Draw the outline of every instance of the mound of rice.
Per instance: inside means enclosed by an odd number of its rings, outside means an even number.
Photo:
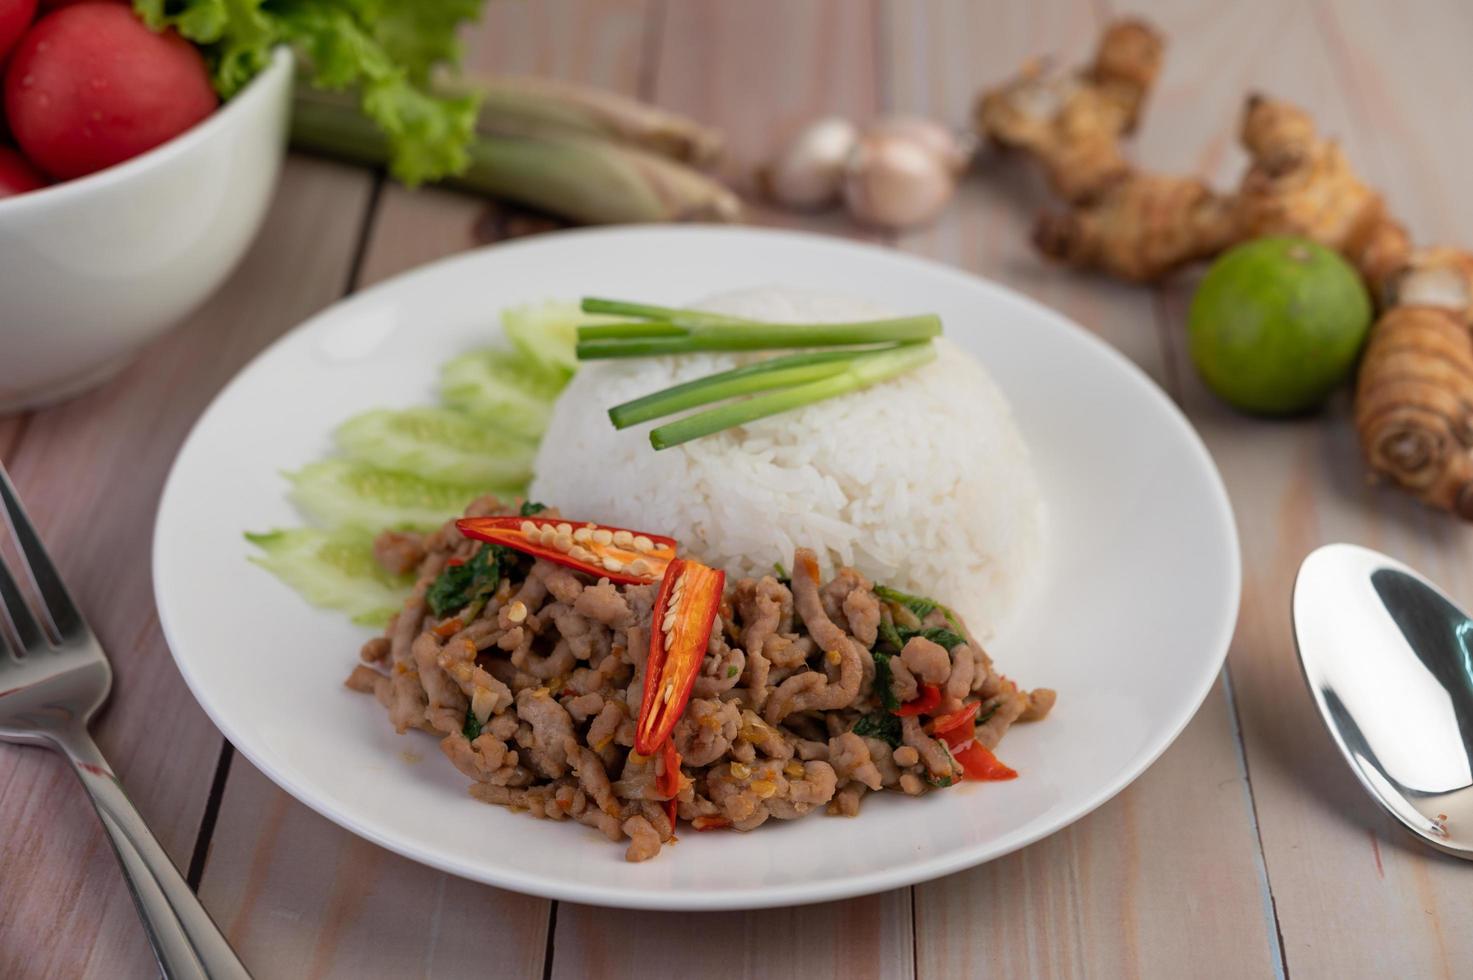
[[[1020,598],[1040,558],[1043,512],[1030,456],[1000,391],[976,359],[942,337],[936,362],[877,386],[656,453],[647,440],[651,423],[620,432],[613,429],[605,412],[615,404],[754,359],[753,355],[709,354],[586,364],[559,399],[538,456],[531,494],[570,515],[675,536],[690,555],[738,576],[760,576],[791,557],[796,546],[812,547],[831,565],[850,564],[878,583],[931,596],[957,608],[977,635],[990,635]],[[862,302],[789,290],[762,289],[722,295],[703,304],[703,308],[772,321],[833,321],[873,318],[889,312]]]

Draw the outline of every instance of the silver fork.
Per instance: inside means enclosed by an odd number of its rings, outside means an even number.
[[[15,578],[0,559],[0,604],[6,612],[19,647],[0,630],[0,740],[45,746],[67,757],[89,794],[118,857],[162,971],[167,978],[249,978],[249,974],[125,794],[117,778],[88,733],[87,724],[109,693],[113,673],[100,644],[77,610],[26,515],[5,469],[0,465],[0,507],[24,557],[23,562],[55,633],[50,636],[27,602]]]

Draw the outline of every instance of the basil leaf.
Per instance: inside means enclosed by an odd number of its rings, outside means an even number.
[[[851,730],[857,735],[879,739],[897,749],[902,743],[902,724],[899,717],[888,712],[875,712],[860,718]]]

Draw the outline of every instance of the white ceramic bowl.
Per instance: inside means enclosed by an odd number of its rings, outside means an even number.
[[[0,201],[0,412],[61,399],[95,384],[123,366],[140,347],[188,314],[222,282],[238,261],[263,219],[285,150],[292,75],[292,56],[281,48],[265,71],[210,117],[174,139],[134,159],[83,178]]]

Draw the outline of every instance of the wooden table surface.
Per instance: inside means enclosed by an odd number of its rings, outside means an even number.
[[[842,903],[748,913],[666,914],[613,911],[531,898],[467,882],[418,866],[356,838],[298,804],[232,751],[189,695],[160,635],[148,570],[152,518],[167,468],[193,420],[241,364],[283,332],[349,292],[454,251],[551,226],[537,217],[444,192],[407,192],[372,173],[308,158],[291,158],[261,237],[233,278],[211,302],[110,384],[70,403],[0,421],[0,453],[114,661],[118,684],[95,732],[139,808],[258,977],[1059,976],[1435,977],[1473,974],[1473,867],[1419,846],[1364,796],[1328,739],[1299,676],[1289,628],[1288,593],[1299,559],[1321,542],[1348,539],[1388,551],[1426,570],[1465,603],[1473,602],[1473,531],[1366,482],[1343,400],[1320,418],[1267,424],[1232,414],[1204,392],[1184,354],[1182,327],[1189,282],[1142,290],[1044,267],[1025,241],[1031,215],[1046,199],[1038,178],[1014,162],[986,160],[936,226],[909,235],[866,235],[838,216],[799,219],[758,208],[752,220],[866,237],[1000,280],[1070,315],[1136,360],[1189,414],[1224,472],[1244,547],[1244,601],[1227,668],[1193,722],[1160,761],[1112,802],[1057,834],[1007,858],[937,881]],[[785,126],[820,112],[912,111],[962,124],[976,88],[1009,74],[1027,54],[1054,50],[1082,59],[1114,5],[1110,0],[1010,2],[863,0],[494,0],[469,40],[469,61],[480,67],[564,76],[638,94],[725,128],[737,173],[769,152]],[[1473,131],[1462,105],[1473,8],[1452,1],[1411,3],[1177,2],[1144,5],[1169,38],[1166,70],[1131,152],[1156,168],[1201,171],[1227,186],[1243,164],[1232,135],[1242,95],[1255,87],[1308,105],[1422,240],[1473,243],[1473,182],[1466,181]],[[109,848],[73,777],[47,752],[0,746],[0,977],[143,977],[153,972],[149,949]]]

